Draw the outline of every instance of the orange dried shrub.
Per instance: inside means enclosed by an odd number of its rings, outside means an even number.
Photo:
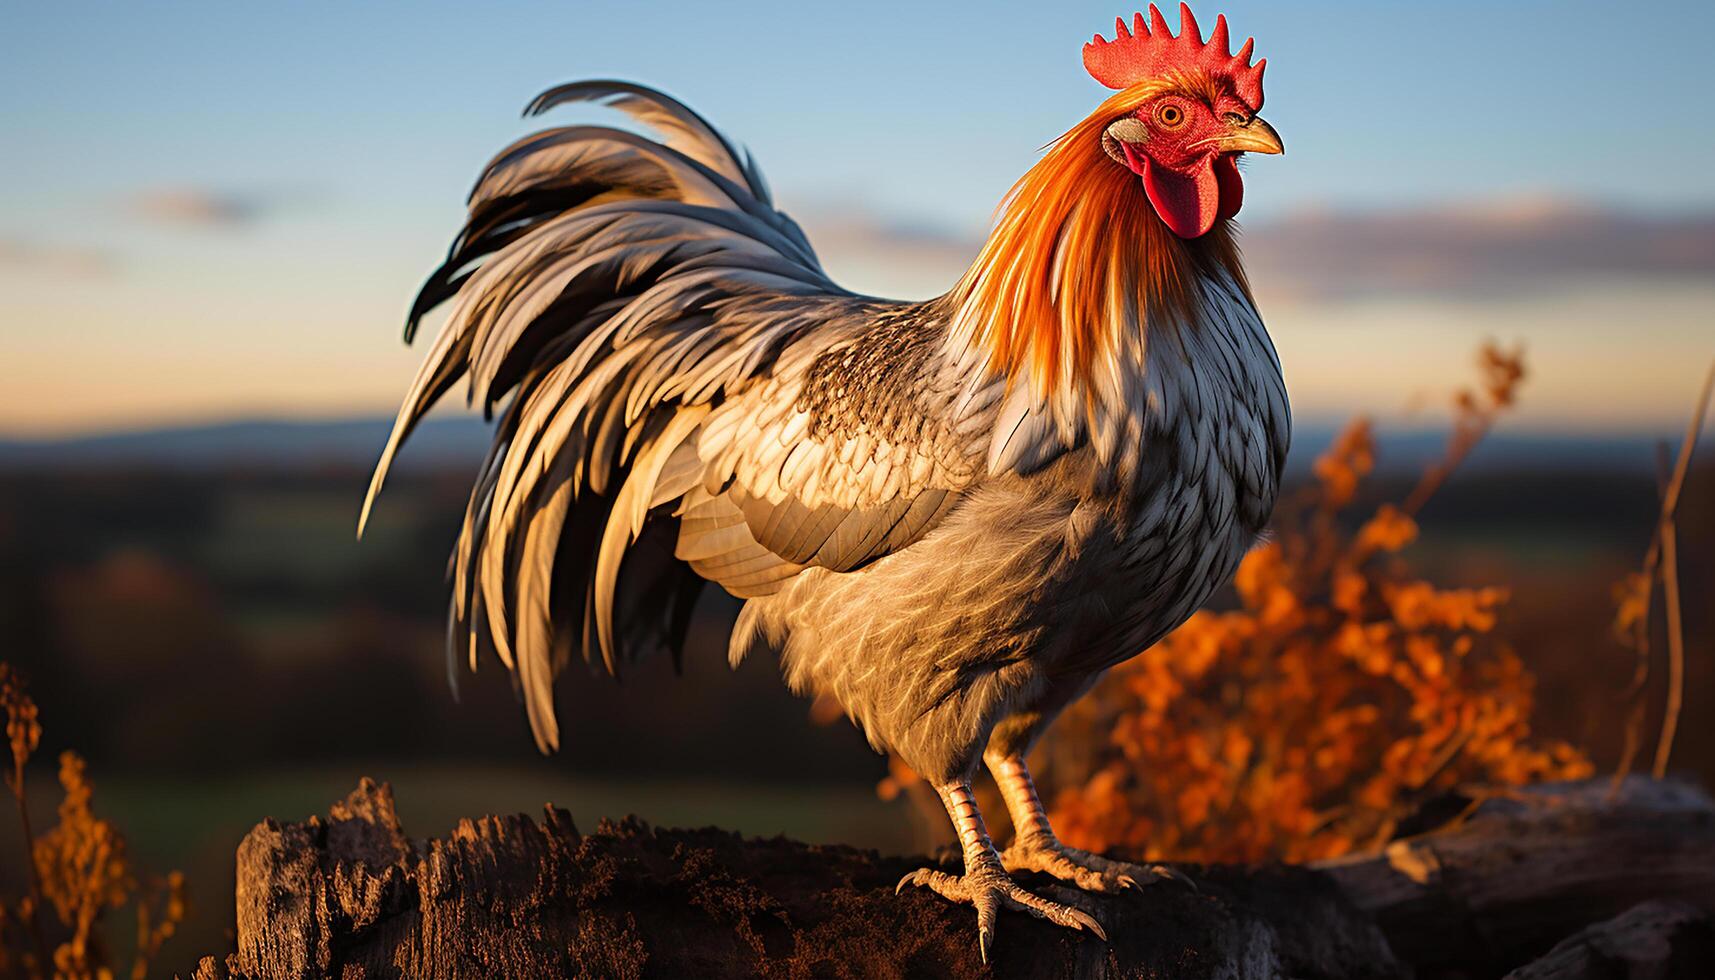
[[[1520,356],[1488,346],[1482,353],[1483,384],[1456,397],[1454,427],[1446,458],[1431,467],[1404,505],[1383,504],[1354,528],[1342,519],[1374,465],[1374,442],[1368,421],[1354,422],[1315,464],[1313,484],[1277,512],[1274,539],[1249,553],[1235,575],[1238,610],[1198,613],[1173,634],[1110,673],[1062,719],[1048,745],[1051,819],[1066,842],[1092,850],[1122,849],[1154,859],[1203,861],[1314,860],[1381,844],[1414,803],[1437,791],[1468,785],[1505,786],[1590,775],[1591,763],[1574,747],[1531,737],[1533,679],[1518,657],[1493,634],[1508,597],[1505,588],[1442,588],[1415,575],[1402,553],[1419,535],[1415,511],[1513,401],[1524,373]]]
[[[65,794],[58,810],[59,823],[34,843],[34,857],[44,898],[71,932],[70,938],[55,949],[55,975],[70,977],[95,976],[105,958],[95,943],[94,925],[105,910],[124,905],[131,882],[124,840],[112,822],[96,817],[92,809],[93,789],[86,776],[84,761],[73,751],[61,754],[59,779]]]
[[[115,824],[94,814],[92,785],[88,780],[83,759],[70,750],[60,755],[59,779],[64,793],[56,825],[37,838],[32,834],[26,802],[25,767],[42,736],[37,709],[11,665],[0,662],[0,710],[5,710],[12,761],[4,781],[18,806],[29,869],[29,894],[12,901],[0,895],[0,977],[53,977],[57,980],[109,980],[115,976],[99,925],[105,913],[133,901],[136,906],[136,948],[129,975],[135,980],[142,980],[163,944],[183,920],[186,911],[183,876],[174,871],[163,880],[140,883],[128,859],[125,839]],[[57,923],[45,920],[47,911],[53,912]]]

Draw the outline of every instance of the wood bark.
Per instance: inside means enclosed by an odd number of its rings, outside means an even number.
[[[1391,842],[1378,854],[1358,856],[1321,865],[1362,908],[1374,916],[1398,956],[1415,967],[1420,976],[1443,972],[1500,975],[1584,926],[1607,919],[1649,900],[1681,900],[1707,912],[1715,911],[1715,806],[1701,789],[1682,783],[1633,777],[1615,792],[1607,780],[1544,785],[1480,803],[1455,798],[1438,801],[1444,813],[1475,805],[1474,811],[1430,831]]]
[[[1547,954],[1524,967],[1507,974],[1505,980],[1605,980],[1622,977],[1656,980],[1706,980],[1715,964],[1715,927],[1703,911],[1686,903],[1655,901],[1642,903],[1615,918],[1587,927],[1559,943]]]
[[[1086,896],[1033,876],[1030,888],[1090,910],[1112,939],[1109,943],[1004,912],[991,969],[978,958],[974,913],[921,890],[893,894],[895,881],[924,862],[851,848],[743,838],[721,830],[654,830],[632,817],[581,834],[564,811],[549,806],[540,822],[521,815],[464,820],[446,839],[415,841],[404,834],[388,786],[366,780],[324,817],[287,825],[267,819],[246,837],[238,852],[236,953],[201,961],[197,980],[269,980],[303,977],[863,977],[966,976],[1235,978],[1496,976],[1518,967],[1520,977],[1674,975],[1657,971],[1706,950],[1715,895],[1715,808],[1701,790],[1635,779],[1610,800],[1605,783],[1546,787],[1474,806],[1457,820],[1369,855],[1313,867],[1185,867],[1197,890],[1163,882],[1121,897]],[[1663,952],[1638,972],[1594,973],[1644,945]],[[1594,941],[1567,938],[1588,926]]]

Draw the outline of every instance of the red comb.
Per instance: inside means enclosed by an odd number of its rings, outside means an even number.
[[[1150,23],[1146,26],[1143,13],[1136,13],[1129,33],[1123,18],[1116,18],[1116,38],[1110,42],[1098,34],[1082,48],[1085,67],[1098,82],[1113,89],[1124,89],[1139,82],[1162,77],[1175,70],[1199,70],[1230,81],[1237,96],[1255,113],[1263,103],[1261,83],[1266,59],[1249,64],[1255,38],[1248,39],[1236,55],[1229,51],[1228,27],[1224,15],[1218,16],[1214,30],[1205,44],[1188,3],[1180,3],[1180,34],[1172,35],[1160,11],[1153,3],[1149,7]]]

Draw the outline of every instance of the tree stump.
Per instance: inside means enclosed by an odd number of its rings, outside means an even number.
[[[1111,943],[1004,912],[990,968],[979,961],[974,912],[917,889],[894,895],[897,879],[925,862],[851,848],[754,839],[719,830],[654,830],[632,817],[581,835],[565,812],[550,805],[540,823],[522,815],[465,820],[445,839],[414,841],[403,833],[388,786],[367,780],[324,817],[287,825],[267,819],[246,837],[238,852],[237,953],[200,962],[197,980],[269,980],[304,977],[895,977],[942,976],[1247,978],[1496,975],[1548,955],[1519,976],[1550,977],[1592,961],[1553,945],[1581,928],[1626,912],[1602,934],[1610,946],[1646,941],[1668,951],[1650,962],[1671,963],[1707,938],[1715,896],[1715,806],[1695,788],[1638,780],[1609,800],[1605,784],[1546,787],[1480,806],[1453,825],[1392,845],[1382,853],[1314,868],[1185,867],[1197,890],[1165,882],[1118,897],[1084,896],[1037,875],[1028,884],[1041,893],[1080,904],[1102,923]],[[1674,899],[1629,912],[1644,899]]]

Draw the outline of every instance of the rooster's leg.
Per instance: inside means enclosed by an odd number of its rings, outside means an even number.
[[[896,892],[908,885],[927,887],[951,901],[972,904],[977,910],[979,933],[979,949],[985,963],[993,941],[998,913],[1002,908],[1024,911],[1066,927],[1089,930],[1105,940],[1105,934],[1094,918],[1079,909],[1041,898],[1026,891],[1009,876],[988,834],[967,780],[936,787],[953,822],[961,844],[965,873],[961,876],[930,868],[918,869],[900,880]]]
[[[1062,844],[1054,833],[1023,757],[1014,755],[986,760],[1006,802],[1014,827],[1013,842],[1000,856],[1007,871],[1033,871],[1046,873],[1088,891],[1114,892],[1143,885],[1164,878],[1173,878],[1190,886],[1190,881],[1177,871],[1162,865],[1140,865],[1113,860]]]

